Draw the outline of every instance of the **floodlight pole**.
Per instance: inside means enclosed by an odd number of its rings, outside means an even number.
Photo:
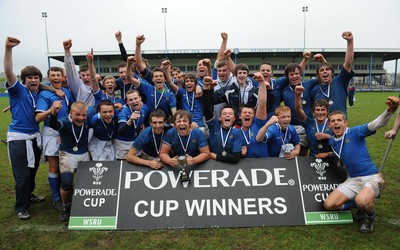
[[[166,8],[162,8],[162,12],[164,15],[164,28],[165,44],[165,48],[166,58],[168,58],[167,47],[167,36],[166,21],[167,8],[165,7]]]
[[[304,14],[304,32],[303,36],[304,40],[303,47],[303,52],[305,51],[306,47],[306,14],[308,11],[308,6],[304,6],[302,7],[302,11]],[[306,69],[304,68],[302,76],[302,77],[304,81],[305,75],[305,71]]]
[[[49,55],[49,48],[48,39],[47,24],[47,12],[42,12],[42,18],[44,18],[45,28],[46,44],[47,50],[47,54],[48,68],[50,68],[50,59],[48,53]]]
[[[303,36],[304,40],[303,47],[303,51],[305,51],[306,45],[306,14],[308,11],[308,6],[304,6],[302,7],[302,11],[304,14],[304,32]]]
[[[397,71],[398,63],[398,59],[396,59],[395,62],[395,66],[394,79],[393,88],[397,87],[396,86],[397,78]]]

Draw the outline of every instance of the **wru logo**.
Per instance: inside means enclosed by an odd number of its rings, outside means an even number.
[[[322,159],[317,159],[316,158],[315,163],[311,163],[310,166],[315,168],[316,169],[316,173],[320,175],[318,178],[320,180],[326,180],[326,176],[323,175],[326,173],[325,168],[330,166],[329,165],[329,164],[325,162],[322,161]]]
[[[95,180],[93,183],[95,185],[101,185],[101,181],[99,180],[103,177],[103,173],[107,171],[108,171],[108,169],[107,167],[103,167],[102,163],[96,163],[96,166],[94,167],[89,168],[89,171],[94,173],[92,175]]]

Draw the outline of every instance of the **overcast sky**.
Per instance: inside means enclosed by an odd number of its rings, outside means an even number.
[[[392,0],[249,0],[245,1],[219,0],[186,1],[178,0],[153,0],[149,1],[121,0],[0,0],[0,32],[3,45],[7,35],[19,38],[22,43],[14,49],[14,70],[18,75],[22,67],[29,65],[36,65],[45,73],[47,69],[45,23],[41,12],[47,12],[47,31],[50,52],[63,52],[62,41],[71,38],[73,42],[72,53],[89,51],[93,47],[95,51],[119,51],[114,35],[115,31],[122,30],[125,47],[133,51],[136,34],[145,34],[146,40],[141,49],[148,50],[165,49],[164,32],[164,17],[160,8],[167,7],[166,24],[168,49],[218,49],[221,41],[220,34],[223,30],[229,33],[228,48],[303,48],[304,20],[303,6],[308,6],[306,17],[306,48],[345,48],[346,43],[341,37],[342,31],[353,31],[355,48],[391,48],[400,51],[400,33],[397,26],[400,22],[400,0]],[[5,50],[0,48],[0,72],[4,71],[3,59]],[[389,72],[394,72],[394,62],[384,65]]]

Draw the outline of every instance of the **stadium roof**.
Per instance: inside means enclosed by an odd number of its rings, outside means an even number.
[[[159,59],[167,57],[172,60],[176,58],[185,59],[208,58],[212,59],[217,57],[218,49],[171,49],[167,51],[163,50],[142,50],[143,57],[150,59]],[[297,58],[302,57],[303,48],[263,48],[241,49],[239,47],[237,58],[262,58],[267,61],[270,58],[278,57]],[[362,57],[370,57],[370,56],[382,58],[383,61],[395,60],[400,58],[400,48],[362,48],[360,49],[355,49],[355,58]],[[343,57],[345,53],[345,48],[312,48],[310,49],[306,49],[314,53],[322,53],[326,58],[333,57]],[[102,60],[110,61],[121,60],[120,51],[95,51],[95,56],[100,56]],[[86,61],[86,57],[87,52],[78,51],[76,52],[72,52],[76,64],[80,64],[82,61]],[[52,52],[47,54],[48,57],[62,62],[64,59],[64,52]],[[131,50],[127,50],[128,55],[133,55],[135,51]]]

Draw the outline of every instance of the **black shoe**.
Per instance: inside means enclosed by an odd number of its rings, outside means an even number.
[[[61,212],[62,212],[63,208],[62,202],[61,199],[59,199],[54,201],[53,200],[53,205],[55,209]]]
[[[374,217],[370,218],[369,219],[366,215],[365,217],[362,224],[360,228],[360,232],[365,233],[371,233],[373,232],[374,222]]]
[[[5,143],[6,144],[7,144],[7,140],[1,140],[1,142]]]
[[[360,221],[364,219],[365,218],[365,214],[362,210],[358,209],[357,210],[357,211],[352,213],[352,217],[354,221]]]
[[[69,220],[70,214],[70,208],[66,207],[63,207],[63,209],[60,214],[59,217],[60,221],[65,222]]]
[[[37,196],[33,194],[31,194],[30,202],[31,201],[33,203],[38,203],[43,202],[45,201],[45,197],[39,196]]]
[[[25,211],[18,212],[17,214],[18,218],[22,220],[26,220],[30,218],[30,214],[25,210]]]

